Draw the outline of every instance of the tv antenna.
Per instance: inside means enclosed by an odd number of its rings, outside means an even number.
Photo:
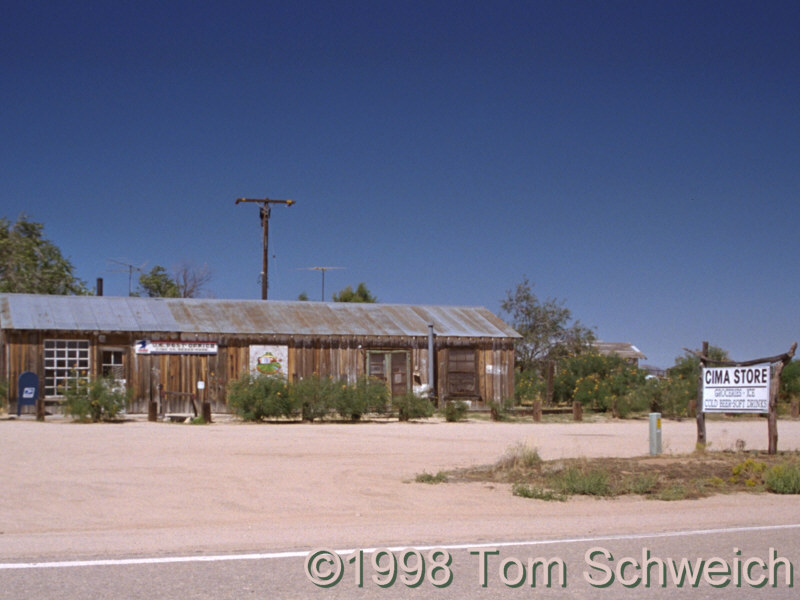
[[[129,297],[132,293],[132,278],[134,270],[142,273],[144,272],[144,268],[148,261],[143,262],[141,265],[136,265],[126,261],[113,259],[107,259],[108,261],[127,268],[123,269],[111,269],[110,272],[123,273],[127,272],[129,275]]]
[[[321,301],[325,302],[325,272],[329,270],[344,270],[346,267],[330,266],[317,266],[313,267],[305,268],[298,270],[307,270],[320,271],[322,275],[322,280]]]
[[[262,296],[262,300],[266,300],[268,295],[268,247],[269,221],[271,210],[270,204],[284,204],[288,206],[295,204],[295,200],[282,200],[265,198],[261,199],[239,198],[234,202],[237,204],[244,202],[252,202],[261,204],[259,214],[262,227],[262,234],[263,256],[261,278]]]

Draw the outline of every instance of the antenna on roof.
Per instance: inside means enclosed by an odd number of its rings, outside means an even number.
[[[132,275],[134,270],[140,272],[144,272],[143,270],[148,261],[143,262],[141,265],[136,265],[126,261],[113,259],[107,259],[108,261],[128,268],[124,269],[111,269],[110,272],[114,272],[121,273],[127,272],[129,275],[129,297],[132,293]]]
[[[346,267],[330,266],[318,266],[314,267],[304,268],[297,270],[308,270],[321,271],[322,275],[322,284],[321,301],[325,302],[324,301],[325,297],[325,272],[328,270],[344,270]]]

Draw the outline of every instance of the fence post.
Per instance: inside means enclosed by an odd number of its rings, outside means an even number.
[[[537,423],[541,422],[542,418],[542,403],[541,399],[533,400],[533,421]]]
[[[573,417],[574,421],[582,421],[582,404],[577,401],[573,401]]]

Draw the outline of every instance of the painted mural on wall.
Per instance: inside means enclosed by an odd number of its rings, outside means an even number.
[[[274,375],[286,377],[288,368],[288,346],[264,345],[251,345],[249,348],[249,363],[250,371],[256,374]]]

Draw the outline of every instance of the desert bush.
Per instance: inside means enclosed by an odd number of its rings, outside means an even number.
[[[64,397],[63,407],[66,414],[77,420],[95,422],[116,420],[121,412],[125,411],[131,391],[126,392],[119,388],[117,382],[111,378],[100,377],[94,379],[74,378],[61,390]]]
[[[530,499],[536,499],[548,501],[567,501],[567,496],[556,491],[538,486],[522,483],[515,483],[512,487],[512,495]]]
[[[362,415],[370,413],[385,413],[388,399],[388,391],[384,382],[374,377],[361,376],[354,385],[339,384],[333,403],[335,411],[342,417],[347,419],[358,420]]]
[[[611,486],[609,474],[605,471],[600,469],[583,469],[575,466],[571,466],[554,476],[554,483],[556,488],[564,494],[569,495],[575,494],[580,495],[606,496],[611,493]]]
[[[623,410],[630,411],[631,400],[621,400],[634,389],[644,384],[646,374],[617,355],[606,356],[595,353],[585,353],[564,359],[560,364],[561,370],[554,383],[554,395],[559,401],[571,403],[578,400],[584,407],[590,407],[600,411],[617,411],[619,403],[623,405]]]
[[[246,421],[258,421],[269,418],[289,417],[296,413],[296,407],[291,396],[288,391],[286,381],[280,377],[258,374],[244,373],[238,378],[230,382],[228,386],[228,403],[232,412]]]
[[[504,471],[511,472],[524,472],[539,467],[542,461],[537,448],[533,447],[521,442],[517,442],[507,448],[504,454],[497,463],[497,468]]]
[[[464,402],[455,399],[455,401],[446,401],[443,411],[446,422],[457,422],[465,419],[467,413],[468,405]]]
[[[418,396],[412,393],[408,393],[400,396],[396,396],[392,398],[392,409],[397,413],[399,421],[408,421],[412,419],[425,418],[432,416],[434,412],[434,408],[431,402],[426,398]]]
[[[341,391],[341,384],[330,377],[323,377],[314,375],[293,383],[290,389],[290,393],[296,406],[300,407],[303,420],[312,422],[316,419],[324,418],[336,409],[336,400]]]
[[[786,494],[800,494],[800,464],[794,463],[774,465],[765,474],[764,479],[767,489],[773,493]]]
[[[448,477],[446,473],[442,471],[437,472],[436,474],[428,473],[427,471],[423,471],[423,472],[415,476],[415,481],[418,483],[437,484],[441,483],[445,483],[448,481]]]
[[[532,405],[533,402],[540,399],[545,389],[546,385],[539,373],[536,369],[531,368],[526,370],[519,371],[515,371],[514,376],[514,395],[518,403],[525,405]]]

